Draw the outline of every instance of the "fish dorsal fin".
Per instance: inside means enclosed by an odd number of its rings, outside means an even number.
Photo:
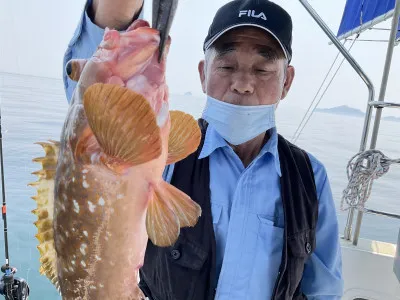
[[[56,169],[60,145],[59,142],[50,140],[49,142],[41,142],[35,143],[42,146],[45,152],[45,156],[43,157],[34,158],[32,162],[37,162],[42,165],[42,169],[32,173],[33,174],[38,176],[38,181],[30,183],[28,185],[36,188],[37,194],[31,198],[37,203],[37,208],[31,212],[37,216],[37,221],[34,223],[38,230],[35,236],[39,242],[38,248],[40,255],[40,263],[41,265],[39,270],[40,274],[45,275],[55,286],[59,291],[59,286],[57,274],[56,257],[53,235],[53,220],[54,198],[54,180]]]
[[[170,111],[171,124],[170,135],[169,133],[168,155],[167,164],[171,164],[181,160],[185,158],[192,153],[197,150],[200,142],[201,136],[201,132],[197,122],[192,116],[181,111]]]

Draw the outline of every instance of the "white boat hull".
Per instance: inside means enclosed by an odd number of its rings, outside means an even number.
[[[353,246],[352,241],[341,240],[343,261],[344,291],[343,300],[353,300],[357,299],[376,300],[400,300],[400,283],[395,274],[393,269],[394,265],[394,260],[396,253],[396,244],[393,244],[370,240],[360,239],[357,246]]]

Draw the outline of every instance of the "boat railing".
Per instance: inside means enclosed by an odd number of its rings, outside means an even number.
[[[383,108],[400,108],[400,103],[390,103],[384,101],[390,68],[393,54],[393,50],[396,43],[397,28],[399,24],[400,8],[400,0],[396,0],[393,16],[391,31],[388,46],[382,82],[378,101],[375,101],[375,90],[372,82],[361,67],[332,31],[313,8],[307,0],[299,0],[304,7],[320,27],[365,83],[368,89],[368,96],[366,112],[359,151],[361,153],[365,151],[367,147],[367,143],[373,108],[377,110],[371,140],[370,150],[375,149],[378,134],[382,111]],[[393,218],[400,219],[399,215],[384,212],[365,208],[364,206],[366,199],[361,200],[362,206],[351,206],[349,209],[343,238],[350,241],[352,233],[352,227],[355,211],[358,210],[357,220],[353,240],[353,244],[357,246],[362,220],[363,213],[373,214]]]
[[[400,229],[399,231],[396,248],[396,254],[394,260],[394,264],[393,269],[396,276],[400,283]]]
[[[400,220],[400,215],[398,214],[394,214],[377,210],[369,209],[365,208],[367,209],[364,209],[364,213],[374,215],[382,216],[396,219]]]

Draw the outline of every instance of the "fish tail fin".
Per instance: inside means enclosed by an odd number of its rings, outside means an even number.
[[[192,116],[181,111],[170,111],[171,127],[169,137],[168,152],[167,164],[171,164],[181,160],[185,158],[192,153],[198,148],[200,142],[201,136],[201,132],[197,122]]]
[[[105,163],[110,167],[117,167],[121,165],[128,165],[130,166],[142,164],[157,158],[162,154],[162,142],[160,134],[160,129],[157,124],[156,116],[148,101],[141,95],[119,85],[111,84],[96,83],[90,86],[86,91],[84,95],[84,107],[89,125],[97,141],[105,155]]]
[[[37,219],[34,223],[38,230],[35,236],[39,242],[38,248],[40,255],[40,261],[41,265],[39,270],[40,274],[45,275],[55,286],[59,291],[59,286],[57,274],[56,253],[53,237],[53,220],[54,198],[54,180],[59,152],[60,143],[56,141],[51,141],[47,142],[39,142],[35,143],[42,146],[45,152],[45,156],[43,157],[34,158],[33,161],[42,164],[42,170],[31,173],[38,176],[38,181],[30,183],[28,185],[36,188],[37,194],[31,197],[37,204],[37,208],[31,212],[37,216]]]
[[[167,182],[161,181],[154,189],[153,197],[149,203],[146,220],[146,226],[148,235],[153,244],[163,247],[173,245],[176,241],[180,232],[180,228],[185,227],[193,227],[195,226],[202,211],[200,206],[187,195]]]

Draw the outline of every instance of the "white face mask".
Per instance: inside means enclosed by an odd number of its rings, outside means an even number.
[[[228,142],[234,145],[238,145],[246,142],[274,127],[275,127],[275,111],[278,103],[270,105],[263,105],[249,106],[235,105],[223,102],[208,96],[207,97],[207,102],[202,117],[206,121]]]

